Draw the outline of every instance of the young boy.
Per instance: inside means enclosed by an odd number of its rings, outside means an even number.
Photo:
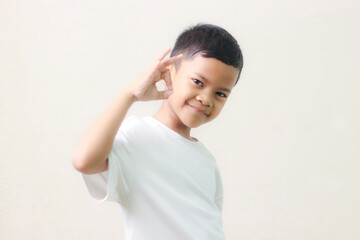
[[[177,39],[169,59],[163,60],[171,48],[161,53],[146,71],[123,89],[117,97],[88,130],[77,147],[72,158],[73,165],[82,175],[90,195],[96,201],[114,201],[118,203],[124,218],[128,240],[218,240],[225,239],[222,223],[223,187],[220,173],[215,159],[198,138],[189,136],[191,129],[211,121],[217,117],[238,80],[243,66],[242,53],[236,40],[223,28],[209,24],[198,24],[183,31]],[[156,100],[163,99],[160,109],[151,116],[144,117],[130,116],[125,118],[127,111],[134,102]],[[164,91],[157,91],[156,83],[161,80],[167,85]]]

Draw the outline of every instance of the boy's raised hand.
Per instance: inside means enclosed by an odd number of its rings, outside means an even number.
[[[172,64],[179,60],[183,57],[183,53],[165,60],[162,59],[170,52],[171,48],[170,46],[169,48],[162,52],[159,56],[155,58],[150,67],[141,75],[137,79],[132,82],[126,87],[130,92],[136,99],[136,101],[146,101],[164,99],[168,98],[172,93],[172,87],[171,76],[168,68],[167,67]],[[166,85],[166,89],[163,91],[158,91],[156,86],[156,82],[160,81],[161,79]]]

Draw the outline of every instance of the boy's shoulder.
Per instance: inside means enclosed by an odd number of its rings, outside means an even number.
[[[126,116],[122,122],[118,130],[118,134],[120,131],[134,129],[143,123],[143,118],[139,116],[133,115],[129,115],[131,116]]]
[[[143,136],[150,132],[151,132],[152,128],[151,127],[152,123],[149,119],[149,116],[143,116],[129,115],[131,116],[126,116],[123,121],[118,130],[117,134],[124,134],[130,136],[136,137]]]
[[[147,149],[151,152],[158,147],[164,150],[164,146],[167,145],[166,149],[168,150],[171,149],[176,152],[182,149],[188,153],[194,153],[204,155],[209,159],[216,161],[213,155],[203,143],[199,140],[196,142],[192,142],[188,140],[171,130],[167,127],[154,119],[150,116],[142,116],[130,115],[125,118],[119,130],[119,134],[123,137],[123,144],[139,147],[139,145],[144,153]]]
[[[128,115],[130,116],[126,116],[123,121],[120,127],[120,128],[124,126],[131,126],[135,125],[142,124],[145,122],[146,117],[143,117],[135,115]]]
[[[122,124],[124,124],[135,120],[141,118],[139,116],[131,115],[130,116],[126,116],[124,119]]]

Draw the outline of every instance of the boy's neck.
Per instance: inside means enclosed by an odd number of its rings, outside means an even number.
[[[161,122],[171,129],[179,134],[188,140],[196,142],[195,138],[192,138],[190,135],[191,128],[188,127],[184,125],[178,117],[170,108],[164,100],[159,110],[151,116]]]

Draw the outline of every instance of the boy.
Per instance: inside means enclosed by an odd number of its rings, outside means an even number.
[[[124,218],[128,240],[220,240],[225,238],[222,226],[222,216],[223,192],[221,177],[214,157],[197,138],[189,136],[191,129],[206,123],[217,117],[238,80],[243,66],[242,54],[239,46],[234,38],[222,28],[211,24],[198,24],[183,31],[177,39],[169,59],[163,60],[171,48],[161,53],[146,71],[123,89],[117,97],[88,130],[73,153],[72,162],[75,168],[81,172],[90,196],[97,201],[113,201],[118,202]],[[163,99],[160,109],[151,116],[143,117],[132,116],[125,118],[127,111],[135,101],[146,101]],[[162,80],[166,86],[165,91],[157,91],[156,82]]]

